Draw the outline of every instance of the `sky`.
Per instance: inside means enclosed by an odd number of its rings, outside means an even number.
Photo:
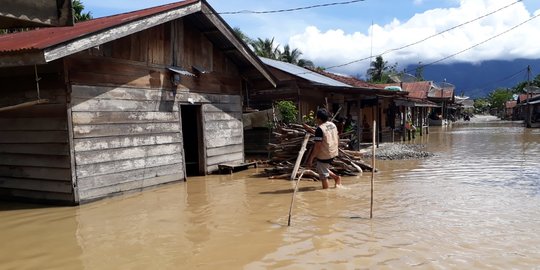
[[[297,11],[267,14],[244,13],[231,15],[221,15],[231,27],[238,27],[251,38],[274,38],[276,43],[282,46],[288,44],[293,48],[298,48],[303,53],[302,57],[313,61],[315,65],[327,68],[332,72],[364,77],[373,56],[382,55],[389,65],[397,64],[399,71],[410,65],[439,63],[444,64],[463,62],[476,64],[490,60],[540,59],[540,1],[535,0],[364,0],[348,4],[306,9]],[[345,0],[280,0],[264,1],[242,0],[208,0],[209,4],[218,12],[251,11],[264,11],[297,8],[323,4],[348,2]],[[169,0],[116,0],[82,0],[86,11],[90,11],[94,17],[101,17],[174,2]],[[349,65],[339,66],[350,62],[355,62]]]

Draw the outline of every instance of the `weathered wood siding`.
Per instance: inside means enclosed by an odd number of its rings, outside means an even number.
[[[182,160],[182,142],[179,115],[174,93],[170,90],[137,88],[97,86],[72,85],[72,103],[71,107],[72,115],[76,182],[79,190],[79,197],[81,201],[89,200],[116,193],[184,179]]]
[[[243,142],[241,112],[242,107],[240,94],[242,83],[237,67],[200,32],[192,25],[184,24],[182,19],[128,36],[66,58],[71,95],[71,111],[75,166],[74,175],[79,197],[82,202],[122,192],[174,181],[185,179],[181,119],[179,109],[180,104],[201,104],[202,111],[206,172],[217,170],[217,165],[224,162],[243,162]],[[172,65],[190,69],[194,64],[212,72],[194,77],[182,76],[180,86],[173,86],[171,82],[172,72],[167,69]]]
[[[49,99],[51,103],[31,106],[8,111],[0,112],[0,198],[22,198],[43,201],[54,201],[66,203],[74,203],[74,195],[71,177],[71,170],[66,107],[66,90],[61,71],[62,67],[60,63],[54,63],[47,66],[38,66],[38,72],[41,98]],[[17,68],[2,69],[0,73],[0,107],[8,106],[36,100],[37,95],[34,71],[34,66]]]
[[[205,154],[207,172],[210,173],[217,170],[219,164],[226,163],[239,163],[244,161],[244,144],[242,114],[241,96],[237,95],[226,95],[204,94],[184,92],[178,94],[178,100],[182,103],[186,103],[189,99],[195,104],[201,104],[203,116],[203,127]]]

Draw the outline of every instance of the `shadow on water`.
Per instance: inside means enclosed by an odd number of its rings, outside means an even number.
[[[42,209],[50,208],[69,207],[67,206],[57,205],[39,204],[27,202],[22,202],[5,200],[1,200],[0,203],[0,212],[11,211],[23,210]]]
[[[283,190],[267,191],[258,193],[260,194],[269,195],[286,194],[290,194],[294,192],[294,189],[281,189]],[[317,187],[301,187],[303,188],[299,188],[297,192],[307,192],[319,190],[318,189]]]

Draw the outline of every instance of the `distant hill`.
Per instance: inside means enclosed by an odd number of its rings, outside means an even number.
[[[456,86],[456,95],[461,95],[462,91],[465,96],[469,96],[472,98],[486,97],[492,90],[499,88],[507,88],[512,87],[521,82],[527,80],[527,74],[526,70],[527,65],[531,65],[531,80],[540,73],[540,59],[531,60],[527,59],[519,59],[511,61],[494,60],[482,62],[481,64],[457,63],[447,65],[441,64],[429,66],[425,67],[423,76],[427,80],[438,82],[446,81]],[[414,70],[415,66],[409,66],[406,70]],[[522,72],[512,77],[521,70]]]

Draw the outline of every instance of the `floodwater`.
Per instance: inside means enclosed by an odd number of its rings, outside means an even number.
[[[294,207],[291,227],[286,227],[293,186],[293,182],[252,177],[257,168],[233,174],[190,178],[187,183],[172,184],[138,193],[103,200],[78,207],[46,207],[0,202],[0,269],[529,269],[540,268],[540,129],[525,129],[518,124],[506,123],[501,124],[481,123],[439,128],[432,127],[429,135],[417,138],[416,142],[426,144],[427,150],[436,153],[434,157],[425,160],[377,161],[380,172],[376,174],[373,219],[369,219],[370,172],[361,176],[343,178],[347,189],[321,190],[319,182],[301,181]]]

